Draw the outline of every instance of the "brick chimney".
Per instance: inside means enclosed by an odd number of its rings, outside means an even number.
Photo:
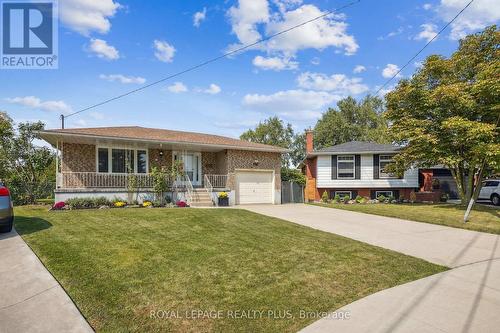
[[[306,154],[310,153],[314,150],[313,141],[313,132],[311,129],[307,129],[305,132],[306,138]]]

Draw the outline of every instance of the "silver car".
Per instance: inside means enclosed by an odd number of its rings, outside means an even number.
[[[499,206],[500,204],[500,180],[499,180],[491,179],[493,180],[488,180],[484,182],[479,195],[478,199],[482,199],[489,200],[495,205]]]
[[[4,186],[0,183],[0,232],[9,232],[12,230],[14,215],[12,202],[8,188]]]

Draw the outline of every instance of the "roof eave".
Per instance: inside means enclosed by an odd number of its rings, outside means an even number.
[[[382,150],[378,151],[356,151],[336,152],[327,152],[319,151],[308,153],[307,156],[308,158],[311,157],[326,155],[339,155],[360,154],[391,154],[398,153],[398,151],[396,150]]]
[[[55,147],[56,146],[55,142],[51,141],[51,137],[58,136],[64,136],[76,138],[80,137],[85,138],[97,138],[105,140],[128,141],[132,141],[146,143],[157,143],[177,145],[194,145],[213,148],[254,151],[281,153],[281,154],[291,152],[291,149],[279,148],[254,147],[246,146],[229,145],[219,144],[211,144],[195,142],[177,141],[162,140],[144,139],[110,136],[76,133],[59,132],[47,130],[37,131],[40,137]]]

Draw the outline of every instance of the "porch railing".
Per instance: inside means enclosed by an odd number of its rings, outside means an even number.
[[[126,188],[129,183],[129,178],[134,177],[136,178],[137,187],[142,188],[152,188],[154,183],[153,178],[150,174],[142,174],[112,173],[82,172],[63,172],[58,174],[56,178],[57,182],[56,186],[59,188]]]
[[[227,188],[227,184],[228,176],[227,174],[206,174],[205,176],[206,178],[210,183],[213,189],[214,188]]]

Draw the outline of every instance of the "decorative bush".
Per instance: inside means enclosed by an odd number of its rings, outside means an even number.
[[[386,197],[383,195],[381,195],[377,197],[377,200],[382,203],[384,203],[386,201]]]
[[[363,197],[359,195],[357,195],[357,197],[355,199],[356,203],[365,203],[366,201],[367,200]]]
[[[224,199],[229,197],[228,193],[226,192],[219,192],[218,194],[218,198]]]
[[[66,202],[61,201],[56,203],[52,206],[53,211],[54,210],[60,210],[64,208],[66,204],[64,203]]]
[[[153,207],[165,207],[165,203],[159,200],[154,200],[152,203]]]
[[[177,201],[176,204],[177,207],[186,207],[188,206],[186,202],[184,201]]]
[[[326,191],[324,191],[321,197],[321,201],[325,203],[327,203],[329,200],[328,192]]]
[[[92,200],[94,200],[94,204],[96,208],[103,206],[111,206],[111,201],[104,197],[97,197]]]
[[[339,195],[337,195],[339,194],[335,195],[333,200],[335,203],[339,203],[341,199]]]
[[[149,201],[144,201],[142,204],[143,207],[149,207],[153,206],[153,203]]]

